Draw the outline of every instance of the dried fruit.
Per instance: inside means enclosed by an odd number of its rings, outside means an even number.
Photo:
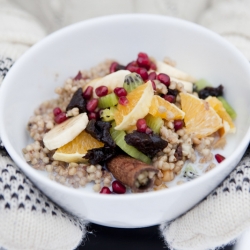
[[[222,96],[223,94],[223,88],[225,88],[221,85],[220,84],[217,88],[215,87],[206,87],[198,92],[198,94],[201,99],[205,99],[210,96],[217,96],[215,97]]]
[[[79,113],[83,113],[86,112],[86,103],[85,98],[84,100],[82,93],[83,95],[82,88],[79,88],[73,95],[66,109],[66,111],[70,110],[76,107],[79,109]]]

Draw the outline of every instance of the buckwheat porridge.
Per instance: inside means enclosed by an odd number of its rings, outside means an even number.
[[[28,121],[27,129],[34,142],[22,150],[26,160],[33,168],[47,171],[50,179],[54,180],[64,185],[76,188],[83,187],[92,182],[94,191],[104,194],[154,191],[167,188],[184,183],[200,176],[215,167],[226,158],[222,155],[213,153],[216,148],[223,148],[226,143],[226,136],[236,130],[234,123],[236,113],[223,97],[223,86],[212,87],[204,80],[197,81],[194,77],[176,68],[174,62],[166,57],[163,61],[157,61],[141,51],[136,59],[125,66],[111,60],[107,60],[88,71],[79,71],[75,77],[67,79],[62,87],[56,88],[57,98],[43,103],[34,111],[34,115]]]

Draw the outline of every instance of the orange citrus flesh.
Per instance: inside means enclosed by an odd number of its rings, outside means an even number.
[[[138,119],[145,117],[148,113],[152,98],[153,98],[154,92],[152,85],[152,84],[149,80],[148,82],[139,86],[127,95],[128,103],[127,105],[123,105],[119,104],[117,105],[117,109],[114,116],[115,118],[116,125],[115,129],[118,130],[126,130],[130,128],[131,128],[131,126],[135,125]]]
[[[87,160],[82,158],[87,152],[87,151],[91,149],[103,147],[104,145],[103,143],[99,141],[94,138],[88,133],[85,131],[83,131],[76,137],[71,141],[63,146],[57,149],[53,157],[56,160],[68,162],[83,162]]]
[[[186,93],[180,93],[181,101],[181,105],[182,109],[185,113],[184,122],[185,122],[186,130],[187,133],[195,133],[198,138],[202,138],[207,136],[210,135],[215,132],[223,126],[222,120],[213,108],[211,108],[209,104],[205,101],[196,97],[196,96]]]
[[[236,129],[232,119],[223,106],[222,102],[217,98],[215,97],[209,96],[206,100],[209,104],[216,112],[221,118],[223,121],[223,127],[218,130],[220,131],[218,131],[221,137],[225,136],[225,134],[230,133],[235,133]]]
[[[175,105],[169,102],[157,95],[154,95],[152,100],[151,105],[149,109],[149,113],[154,116],[156,117],[160,117],[167,120],[172,120],[183,119],[185,115],[185,113]]]

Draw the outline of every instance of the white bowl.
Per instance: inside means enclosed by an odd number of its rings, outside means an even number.
[[[143,227],[157,224],[175,218],[188,210],[214,189],[230,172],[240,160],[248,144],[250,136],[249,128],[250,122],[249,110],[250,104],[250,69],[248,61],[231,45],[218,35],[200,26],[179,19],[150,15],[136,15],[131,14],[97,18],[72,25],[54,33],[35,45],[16,62],[3,82],[0,93],[0,133],[5,146],[14,160],[31,180],[47,195],[64,208],[78,216],[95,223],[108,226],[128,228]],[[123,63],[133,60],[141,50],[161,61],[167,55],[176,61],[178,67],[198,78],[202,77],[218,86],[221,82],[225,87],[225,96],[238,113],[236,123],[237,133],[228,137],[228,143],[223,153],[227,158],[219,166],[202,176],[188,183],[165,190],[139,194],[117,195],[102,195],[92,192],[91,188],[79,189],[69,188],[52,181],[44,174],[30,167],[24,160],[22,150],[30,141],[26,128],[27,121],[37,106],[43,101],[55,97],[54,91],[55,87],[62,85],[65,79],[76,74],[79,69],[87,69],[108,58],[113,58]]]

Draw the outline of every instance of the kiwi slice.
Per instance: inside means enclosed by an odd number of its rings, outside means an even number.
[[[109,107],[111,108],[107,108],[101,111],[100,117],[101,117],[103,121],[110,121],[114,120],[114,114],[116,110],[116,108],[114,107]]]
[[[161,127],[164,123],[163,119],[159,117],[155,117],[150,114],[148,114],[145,118],[148,128],[149,126],[153,131],[154,133],[158,134],[160,133],[160,129]]]
[[[131,73],[127,75],[126,74],[123,86],[124,90],[125,88],[128,94],[130,92],[133,90],[144,83],[144,82],[140,75],[136,73]]]
[[[208,81],[204,79],[201,79],[196,82],[195,83],[195,91],[197,91],[197,92],[206,87],[212,86]]]
[[[223,106],[227,112],[233,120],[235,119],[237,115],[235,111],[227,101],[222,96],[218,96],[220,97],[217,97],[222,103]]]
[[[119,130],[115,130],[113,125],[110,131],[111,132],[111,136],[115,142],[117,146],[118,146],[125,152],[132,157],[141,161],[145,163],[150,164],[151,163],[151,159],[141,152],[139,151],[134,147],[126,143],[124,138],[126,134],[125,131]]]
[[[118,104],[118,98],[115,93],[111,93],[107,95],[99,98],[98,101],[98,107],[101,108],[105,108],[112,107]]]

